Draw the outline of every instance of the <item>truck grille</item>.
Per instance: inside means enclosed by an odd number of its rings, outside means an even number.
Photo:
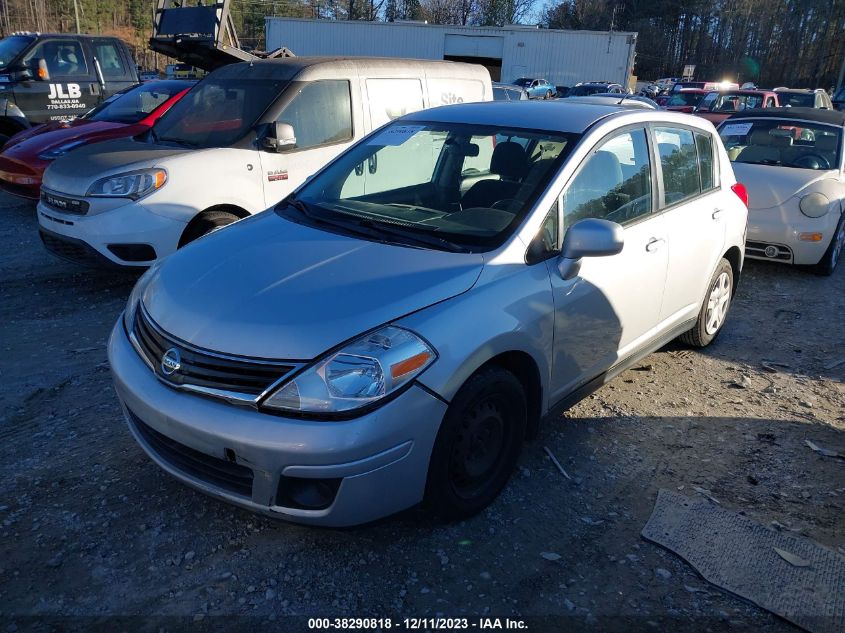
[[[79,215],[85,215],[89,209],[89,203],[86,201],[58,195],[46,190],[42,188],[40,197],[42,202],[49,207],[58,211],[65,213]]]
[[[281,378],[296,368],[296,364],[255,359],[227,357],[195,348],[165,333],[146,313],[143,307],[139,306],[134,323],[133,334],[140,351],[158,376],[174,386],[197,387],[245,395],[247,400],[253,400]],[[179,352],[179,368],[169,374],[165,373],[162,362],[165,353],[172,349]]]
[[[136,415],[131,410],[127,409],[131,423],[147,445],[156,453],[158,457],[176,469],[189,475],[228,491],[249,498],[252,494],[253,472],[250,468],[219,458],[208,455],[184,445],[160,433],[147,425]]]

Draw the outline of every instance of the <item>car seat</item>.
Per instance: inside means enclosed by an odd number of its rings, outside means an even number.
[[[472,185],[462,197],[461,206],[465,209],[475,207],[489,208],[497,201],[513,198],[519,189],[521,180],[525,175],[528,165],[525,150],[520,144],[512,141],[506,141],[496,145],[491,157],[490,168],[490,173],[500,176],[499,180],[491,179],[482,180]]]
[[[740,152],[737,158],[737,162],[756,163],[767,161],[772,161],[776,162],[780,161],[780,152],[775,146],[775,138],[766,129],[759,129],[751,132],[749,140],[749,145]]]

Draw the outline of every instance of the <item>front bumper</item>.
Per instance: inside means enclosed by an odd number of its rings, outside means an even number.
[[[356,419],[341,421],[315,421],[280,417],[175,390],[159,381],[137,354],[124,331],[121,317],[113,330],[108,349],[115,387],[134,438],[159,466],[184,483],[214,497],[260,513],[301,523],[329,526],[348,526],[372,521],[412,506],[422,501],[432,447],[447,405],[416,384],[396,399]],[[321,509],[293,507],[285,502],[285,486],[292,478],[340,481],[330,505]]]
[[[48,205],[42,199],[37,206],[38,221],[40,228],[51,235],[53,240],[63,240],[69,243],[81,243],[88,246],[92,252],[116,266],[148,268],[157,259],[175,251],[187,222],[153,213],[140,203],[129,200],[108,200],[111,205],[119,205],[107,210],[96,212],[94,204],[104,204],[99,200],[91,202],[93,210],[84,215],[63,212]],[[88,256],[77,261],[87,265],[96,265],[98,257]],[[126,259],[128,251],[136,259]],[[139,257],[133,253],[141,253]]]
[[[747,257],[760,260],[773,261],[801,265],[813,265],[818,263],[827,249],[834,234],[840,215],[836,213],[829,213],[820,218],[811,218],[804,216],[799,212],[791,213],[779,208],[749,210],[747,239],[745,253]],[[798,236],[803,233],[822,233],[823,239],[818,242],[802,241]],[[768,250],[766,255],[766,247],[773,247]]]

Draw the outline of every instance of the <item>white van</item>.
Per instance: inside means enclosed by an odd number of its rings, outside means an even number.
[[[350,144],[391,120],[408,113],[444,104],[493,100],[489,72],[482,66],[455,62],[366,58],[333,58],[301,57],[235,64],[221,68],[199,83],[143,136],[86,146],[54,162],[45,173],[38,208],[39,231],[46,248],[60,257],[84,263],[145,267],[206,233],[274,205]],[[380,172],[398,166],[368,162],[355,171],[362,183],[348,186],[365,190],[379,180]]]

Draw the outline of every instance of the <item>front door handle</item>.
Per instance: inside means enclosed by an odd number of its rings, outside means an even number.
[[[649,252],[656,252],[662,246],[660,245],[666,241],[661,238],[656,238],[652,237],[648,242],[645,249]]]
[[[721,217],[725,210],[721,209],[717,209],[719,208],[713,210],[712,217],[713,220],[717,220]]]

